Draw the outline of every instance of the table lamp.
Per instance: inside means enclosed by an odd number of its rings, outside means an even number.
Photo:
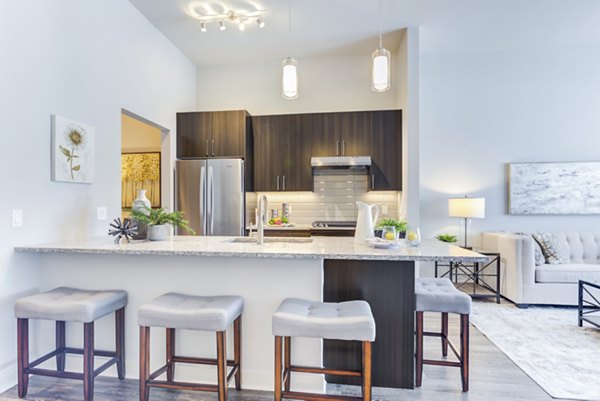
[[[448,201],[449,217],[453,217],[464,218],[464,243],[463,248],[470,249],[468,245],[468,226],[471,218],[485,218],[485,198],[470,198],[466,196],[461,198],[450,198]]]

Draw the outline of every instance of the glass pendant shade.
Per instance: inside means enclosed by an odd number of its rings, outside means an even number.
[[[384,92],[389,90],[391,86],[391,61],[390,52],[381,46],[372,53],[372,90],[375,92]]]
[[[282,94],[283,98],[288,99],[295,99],[299,96],[298,89],[298,84],[297,61],[290,57],[288,57],[282,61]]]

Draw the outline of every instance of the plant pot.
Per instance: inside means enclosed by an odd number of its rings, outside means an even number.
[[[161,225],[148,225],[147,238],[152,241],[161,241],[167,239],[170,235],[170,226],[167,224],[163,224]]]

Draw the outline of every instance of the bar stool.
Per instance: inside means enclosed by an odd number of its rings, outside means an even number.
[[[419,278],[415,282],[416,307],[416,387],[421,387],[423,368],[423,364],[442,366],[459,367],[461,371],[462,390],[466,393],[469,389],[469,319],[472,303],[470,296],[456,289],[450,280],[445,278]],[[442,360],[425,360],[423,356],[423,336],[441,337],[442,346],[442,354],[445,358],[448,354],[448,345],[457,358],[458,362]],[[460,314],[460,355],[448,338],[448,313]],[[441,333],[424,332],[424,325],[423,320],[424,312],[436,312],[441,313],[442,323]]]
[[[369,304],[364,301],[353,301],[338,303],[330,303],[316,302],[300,299],[288,298],[283,301],[273,316],[272,323],[272,330],[275,337],[275,401],[280,401],[284,398],[289,398],[309,401],[326,400],[339,400],[340,396],[307,393],[291,391],[291,372],[325,374],[331,374],[339,376],[353,376],[362,378],[362,397],[340,397],[346,400],[352,399],[370,401],[372,388],[371,379],[371,355],[372,343],[375,339],[375,322]],[[291,365],[291,337],[304,337],[353,341],[362,341],[362,371],[354,371],[330,369],[317,367],[306,367]],[[284,360],[282,368],[282,341],[284,345]]]
[[[229,382],[235,377],[236,390],[241,390],[241,324],[244,302],[241,296],[193,296],[176,293],[167,293],[140,307],[138,314],[138,321],[140,328],[140,401],[149,401],[149,388],[153,387],[186,390],[217,392],[219,401],[226,401]],[[216,332],[217,359],[187,357],[175,355],[175,339],[176,329],[207,331]],[[182,382],[175,381],[175,363],[203,364],[217,366],[217,385]],[[166,327],[166,364],[154,372],[150,373],[150,327]],[[234,328],[234,360],[227,360],[226,343],[226,329],[233,324]],[[166,372],[166,381],[156,379]],[[227,366],[232,366],[231,371],[227,375]]]
[[[93,291],[62,287],[55,289],[19,299],[15,304],[15,315],[17,319],[18,361],[18,397],[23,398],[27,395],[29,375],[36,375],[83,380],[84,401],[93,401],[94,378],[116,363],[119,380],[125,379],[125,324],[125,307],[127,303],[127,293],[123,291]],[[56,349],[32,362],[29,362],[29,319],[39,319],[56,321]],[[115,311],[116,333],[116,351],[100,351],[94,349],[94,322],[100,318]],[[83,349],[67,347],[65,341],[65,332],[66,322],[79,322],[84,324],[84,342]],[[83,373],[69,372],[65,371],[65,354],[76,354],[83,355]],[[52,358],[56,357],[56,370],[35,367]],[[94,370],[94,356],[111,358],[98,368]]]

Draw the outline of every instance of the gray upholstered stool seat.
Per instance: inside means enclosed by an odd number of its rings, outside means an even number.
[[[60,287],[55,289],[19,299],[15,304],[15,317],[22,319],[41,319],[59,321],[71,321],[89,323],[126,306],[127,302],[127,292],[119,290],[102,291],[84,290],[64,287]]]
[[[369,304],[364,301],[353,301],[337,303],[325,303],[292,298],[288,298],[283,301],[273,316],[272,325],[273,335],[277,336],[304,337],[357,341],[375,341],[375,322]]]
[[[176,293],[167,293],[141,306],[138,312],[139,326],[174,328],[181,329],[211,331],[225,331],[242,312],[244,304],[243,298],[238,296],[194,296]]]
[[[465,314],[470,314],[472,301],[470,296],[456,289],[450,280],[445,278],[418,278],[415,283],[416,305],[416,311],[448,313]]]

